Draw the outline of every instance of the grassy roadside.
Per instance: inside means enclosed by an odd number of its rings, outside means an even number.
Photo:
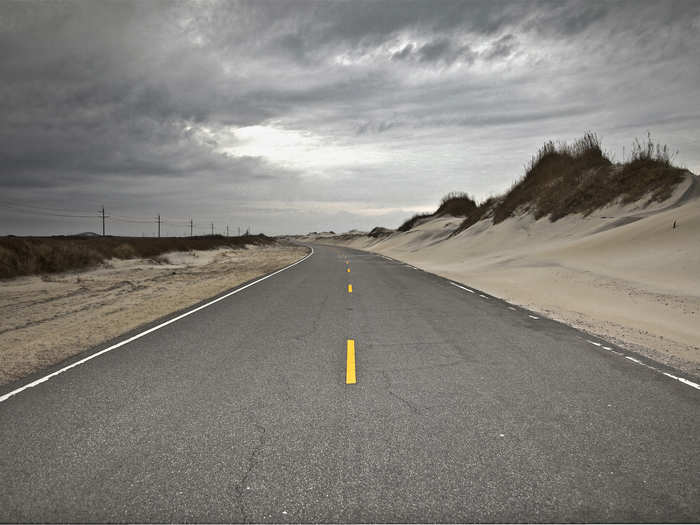
[[[263,246],[276,244],[275,240],[261,234],[235,237],[225,237],[220,235],[184,238],[178,237],[151,238],[135,237],[92,237],[70,236],[36,237],[0,237],[0,280],[20,276],[55,273],[89,268],[111,258],[124,259],[156,259],[164,253],[178,251],[208,250],[225,247],[234,248],[242,248],[247,245]]]

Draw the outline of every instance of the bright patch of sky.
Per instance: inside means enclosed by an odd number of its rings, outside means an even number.
[[[387,161],[387,154],[380,148],[370,144],[341,143],[333,138],[324,137],[307,130],[286,129],[275,122],[264,125],[249,126],[238,128],[230,128],[214,134],[220,151],[231,155],[240,156],[262,157],[268,161],[290,169],[297,170],[304,176],[332,176],[333,170],[350,166],[358,168],[369,165],[374,165]]]

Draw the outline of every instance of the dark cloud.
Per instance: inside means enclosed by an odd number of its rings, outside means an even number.
[[[396,52],[392,54],[392,59],[397,60],[405,60],[409,58],[413,54],[414,50],[414,44],[410,43],[404,46],[401,50]]]
[[[514,53],[518,46],[517,39],[513,34],[506,34],[494,41],[490,46],[483,54],[482,57],[486,60],[491,60],[503,58],[507,58]]]
[[[398,51],[391,55],[391,60],[414,60],[424,63],[431,63],[449,65],[459,61],[470,63],[474,60],[475,54],[468,45],[457,45],[449,39],[444,37],[437,38],[420,46],[416,46],[412,44],[408,44]]]
[[[158,207],[178,214],[238,217],[257,215],[273,232],[336,219],[339,224],[317,224],[313,229],[340,229],[382,220],[378,210],[387,209],[386,220],[437,201],[443,192],[462,189],[486,194],[498,191],[518,174],[529,153],[545,138],[566,139],[590,127],[608,135],[614,146],[656,125],[689,167],[700,167],[700,152],[695,141],[697,120],[688,108],[700,107],[696,50],[700,44],[700,4],[684,2],[552,2],[364,1],[144,2],[3,2],[0,6],[0,190],[5,198],[69,208],[82,201],[132,210]],[[3,231],[20,233],[23,218],[4,212]]]

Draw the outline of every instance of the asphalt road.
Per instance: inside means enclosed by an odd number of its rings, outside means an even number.
[[[590,336],[482,294],[461,289],[440,278],[383,257],[341,248],[315,246],[315,254],[304,262],[195,313],[0,402],[0,521],[256,522],[700,521],[700,391],[612,351],[590,344]],[[357,383],[346,384],[348,339],[355,341]],[[5,386],[0,395],[22,385]]]

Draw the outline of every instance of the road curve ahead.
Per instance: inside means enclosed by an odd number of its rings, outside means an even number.
[[[315,254],[304,262],[229,297],[0,402],[0,522],[325,522],[700,521],[700,390],[631,359],[609,344],[479,292],[377,255],[340,248],[315,246]]]

